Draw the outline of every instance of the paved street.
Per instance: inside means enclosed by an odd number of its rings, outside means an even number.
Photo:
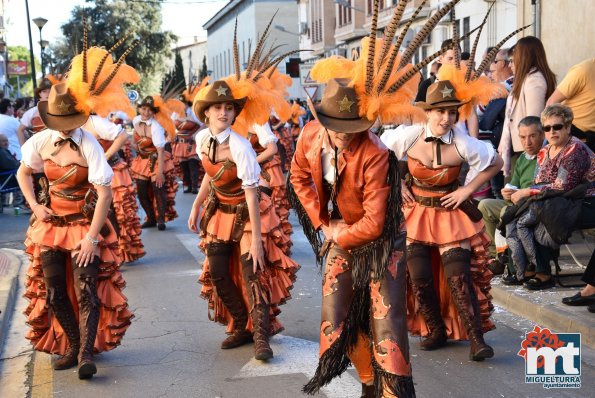
[[[33,365],[29,380],[31,396],[88,397],[234,397],[284,398],[305,397],[299,390],[314,372],[318,353],[318,325],[320,313],[320,276],[315,268],[310,247],[296,225],[294,237],[294,256],[301,265],[292,300],[282,307],[281,320],[285,326],[285,331],[271,340],[275,358],[267,364],[252,360],[253,351],[251,345],[231,350],[220,350],[219,345],[225,336],[223,327],[208,320],[206,302],[198,296],[200,287],[197,283],[202,255],[196,247],[198,240],[185,226],[192,198],[179,192],[177,199],[180,218],[169,224],[166,233],[152,229],[142,234],[148,255],[136,264],[122,267],[127,286],[124,291],[136,316],[120,347],[115,350],[97,356],[98,374],[90,381],[79,381],[75,371],[51,371],[48,354],[36,353],[32,359]],[[592,397],[595,390],[595,354],[592,349],[582,346],[582,389],[558,389],[546,390],[540,385],[524,384],[524,360],[517,355],[524,333],[532,329],[534,324],[498,308],[494,316],[498,328],[487,335],[487,340],[495,348],[496,358],[480,363],[468,362],[468,343],[451,343],[447,348],[432,353],[417,350],[418,338],[411,338],[413,370],[418,397]],[[0,216],[0,237],[3,247],[21,248],[22,234],[26,225],[23,216],[15,217],[7,213]],[[327,387],[320,396],[333,397],[359,397],[359,385],[355,371],[351,369],[348,373]],[[10,345],[14,352],[22,341],[22,308],[16,308],[12,324]],[[2,371],[3,383],[21,363],[13,366],[5,359]],[[4,352],[3,359],[26,354]],[[21,299],[16,306],[25,304]]]

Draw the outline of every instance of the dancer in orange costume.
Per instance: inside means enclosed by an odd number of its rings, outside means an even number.
[[[133,177],[136,181],[139,201],[146,214],[146,219],[140,228],[151,228],[157,226],[158,230],[162,231],[166,229],[165,223],[176,218],[177,214],[175,208],[175,197],[178,186],[174,170],[174,165],[171,153],[165,149],[167,143],[171,141],[175,134],[175,129],[169,115],[164,114],[152,96],[146,96],[139,106],[140,114],[133,119],[134,134],[133,138],[137,151],[137,155],[133,161],[130,170]],[[159,114],[159,121],[154,118]],[[164,126],[168,129],[167,136]]]
[[[25,296],[31,300],[25,312],[31,327],[26,336],[37,350],[63,355],[52,364],[57,371],[78,365],[78,376],[82,379],[90,378],[97,372],[92,353],[113,349],[119,344],[133,316],[121,291],[125,284],[119,270],[120,261],[116,234],[107,217],[111,196],[112,171],[97,140],[90,134],[80,128],[87,120],[92,110],[105,116],[115,107],[128,102],[122,84],[138,82],[138,76],[132,68],[123,64],[124,56],[115,64],[106,50],[97,47],[87,48],[85,39],[83,53],[73,58],[67,81],[52,86],[48,100],[39,103],[39,113],[47,129],[28,140],[23,147],[23,159],[17,177],[23,193],[31,206],[36,219],[28,231],[25,244],[31,260],[28,271]],[[45,194],[41,203],[35,197],[30,177],[32,170],[43,169],[47,177]]]
[[[114,173],[112,180],[112,203],[109,218],[117,232],[120,252],[123,262],[132,263],[146,254],[140,237],[141,231],[139,218],[137,213],[138,207],[136,200],[136,189],[130,174],[128,165],[119,155],[120,149],[129,141],[127,133],[118,125],[96,115],[91,115],[82,128],[91,133],[99,142]]]
[[[248,138],[257,155],[257,160],[262,168],[260,185],[271,191],[270,196],[275,207],[275,210],[281,222],[281,228],[288,239],[292,231],[292,227],[289,221],[289,212],[290,206],[286,195],[285,178],[281,165],[280,157],[277,153],[278,149],[277,145],[278,139],[273,133],[268,123],[261,125],[254,125],[248,135]]]

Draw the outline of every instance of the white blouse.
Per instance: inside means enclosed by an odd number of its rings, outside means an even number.
[[[157,148],[163,148],[166,144],[166,133],[164,129],[154,118],[144,121],[141,120],[141,116],[137,115],[133,120],[133,125],[135,129],[141,124],[139,123],[144,123],[149,126],[150,126],[151,130],[151,137],[153,145]]]
[[[214,136],[209,129],[205,128],[198,133],[196,137],[196,151],[201,161],[203,156],[201,149],[206,140],[215,137],[220,145],[228,141],[230,149],[232,160],[237,165],[237,170],[238,178],[242,180],[242,188],[249,188],[258,186],[261,169],[256,159],[256,155],[249,141],[237,133],[228,128],[224,131]]]
[[[111,186],[111,182],[113,175],[113,171],[107,162],[102,147],[91,133],[78,128],[70,136],[79,147],[82,157],[86,160],[88,167],[88,181],[94,185]],[[40,154],[41,149],[46,145],[52,145],[59,139],[68,138],[60,132],[48,129],[46,129],[32,136],[22,147],[22,163],[34,170],[43,170],[44,160]]]
[[[271,143],[277,143],[278,139],[273,133],[269,124],[265,123],[264,125],[260,125],[254,124],[251,129],[258,137],[259,145],[265,148]]]
[[[91,131],[95,131],[101,140],[114,141],[123,129],[122,126],[113,123],[107,119],[101,117],[97,115],[91,115],[87,121],[82,127],[84,130]]]
[[[493,147],[489,144],[472,137],[459,127],[455,126],[449,133],[444,135],[439,139],[445,144],[454,144],[458,154],[461,159],[469,164],[470,168],[466,178],[466,184],[473,180],[478,174],[495,163],[496,159],[496,152]],[[405,160],[407,157],[407,151],[415,144],[422,134],[422,130],[424,130],[424,138],[433,136],[429,125],[415,124],[417,125],[409,126],[402,125],[394,129],[385,130],[384,134],[380,137],[382,142],[390,149],[394,151],[399,160]]]

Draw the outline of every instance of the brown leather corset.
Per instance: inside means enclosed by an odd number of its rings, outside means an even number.
[[[412,177],[412,188],[415,194],[415,191],[436,192],[444,194],[455,190],[458,186],[458,182],[457,180],[461,169],[461,165],[453,166],[440,166],[436,168],[428,167],[418,160],[408,155],[408,165],[409,171]]]
[[[266,148],[262,147],[259,142],[258,135],[253,133],[248,133],[248,138],[256,154],[259,154],[263,152]]]
[[[36,133],[45,129],[46,129],[46,127],[39,115],[35,116],[31,119],[31,125],[30,129],[35,133]]]
[[[146,157],[157,152],[157,148],[153,144],[151,136],[142,136],[135,131],[134,134],[134,139],[138,146],[141,157]]]
[[[237,204],[245,202],[245,194],[242,188],[242,181],[237,176],[237,169],[236,164],[227,159],[223,161],[212,163],[204,154],[201,161],[206,173],[211,177],[211,188],[221,203],[230,204]]]
[[[109,140],[102,139],[98,139],[98,141],[102,148],[104,152],[108,150],[111,146],[113,143],[113,141]]]
[[[85,196],[90,189],[92,189],[92,184],[88,182],[88,168],[77,164],[72,164],[65,166],[60,166],[49,159],[44,160],[44,170],[49,182],[49,188],[50,204],[51,208],[56,214],[61,215],[76,213],[80,213],[85,203]]]
[[[191,138],[191,136],[201,127],[196,123],[192,121],[187,120],[183,121],[182,121],[176,125],[176,129],[178,130],[176,137],[178,137],[186,139]]]

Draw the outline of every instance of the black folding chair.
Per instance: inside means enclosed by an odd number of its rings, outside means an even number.
[[[4,172],[0,172],[0,213],[3,213],[4,201],[4,195],[10,193],[19,191],[18,183],[16,177],[17,169]]]

